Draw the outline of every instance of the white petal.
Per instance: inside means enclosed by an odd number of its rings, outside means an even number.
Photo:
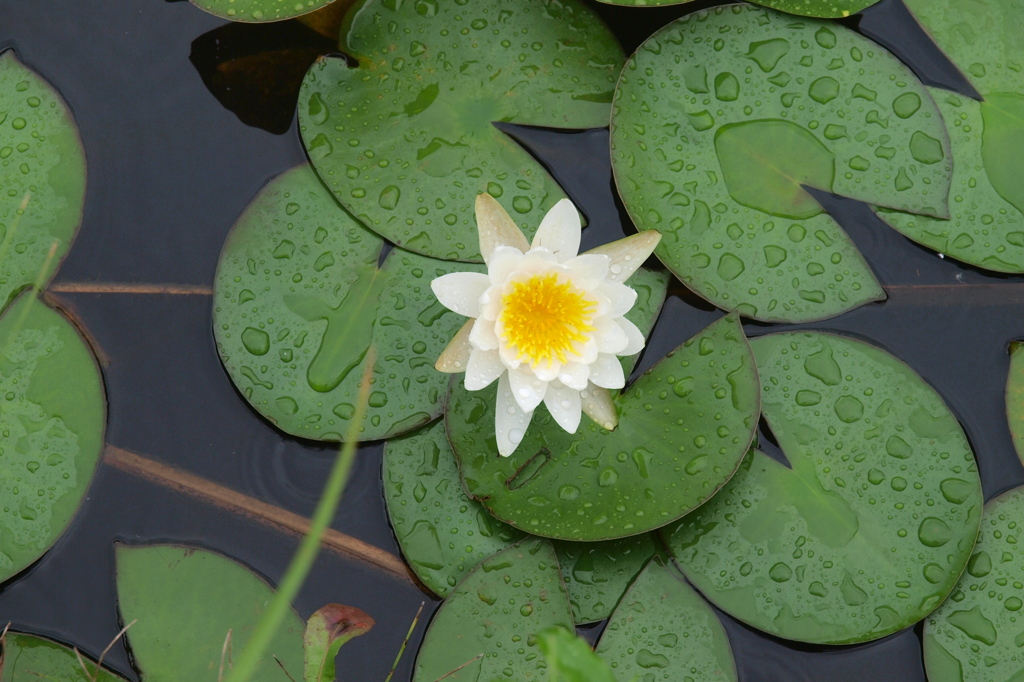
[[[617,427],[618,421],[617,412],[609,390],[591,384],[585,391],[581,392],[582,406],[582,411],[588,415],[591,419],[603,428],[610,431]]]
[[[581,222],[579,214],[572,202],[567,198],[561,200],[549,210],[542,220],[531,244],[531,248],[543,247],[555,255],[560,263],[576,256],[580,247],[581,235]]]
[[[509,370],[509,377],[511,389],[520,408],[525,412],[531,412],[543,401],[549,383],[538,378],[525,368],[521,370]]]
[[[431,281],[431,287],[435,295],[442,305],[459,314],[474,318],[479,316],[480,310],[480,298],[490,285],[490,281],[487,276],[481,273],[467,272],[457,272],[444,275]]]
[[[634,273],[653,252],[661,239],[661,234],[651,229],[598,247],[587,252],[589,254],[601,254],[610,256],[609,279],[618,282],[624,282]]]
[[[524,254],[517,249],[509,246],[498,246],[493,252],[488,262],[488,275],[492,284],[501,284],[517,269],[524,259]]]
[[[616,356],[602,353],[598,358],[590,367],[590,381],[594,384],[598,386],[610,389],[621,389],[625,384],[625,379],[622,367]]]
[[[495,420],[495,433],[499,454],[504,457],[511,455],[523,438],[533,416],[533,412],[522,412],[512,394],[507,373],[499,378],[497,393]]]
[[[599,350],[597,340],[592,336],[590,336],[577,351],[576,361],[585,364],[591,364],[597,359]]]
[[[566,431],[570,433],[576,433],[581,420],[581,401],[580,392],[567,387],[550,385],[544,400],[544,404],[555,421]]]
[[[563,264],[570,272],[573,283],[580,289],[588,291],[597,287],[606,277],[608,273],[609,261],[608,257],[601,255],[583,254],[567,261]]]
[[[607,281],[601,284],[600,292],[608,297],[611,304],[607,314],[612,317],[620,317],[627,313],[635,305],[637,298],[637,292],[631,288],[622,284]]]
[[[627,346],[629,341],[624,330],[614,319],[607,317],[597,319],[594,323],[596,329],[594,336],[597,342],[599,352],[615,354],[621,353]]]
[[[494,330],[494,322],[486,319],[477,319],[473,325],[468,337],[469,341],[474,348],[485,351],[496,350],[499,346],[499,340]]]
[[[478,231],[480,250],[485,262],[489,262],[492,255],[496,248],[500,246],[511,246],[523,252],[528,250],[529,244],[519,228],[502,206],[490,194],[482,193],[477,195],[475,209]]]
[[[590,371],[590,365],[577,362],[574,362],[563,365],[557,379],[564,385],[577,391],[585,390],[589,381]]]
[[[552,359],[549,364],[540,366],[533,368],[534,374],[541,380],[547,382],[556,380],[561,371],[562,363],[556,359]]]
[[[473,351],[466,367],[465,386],[467,390],[472,391],[480,390],[488,386],[501,376],[507,370],[500,358],[497,349],[488,351]]]
[[[446,373],[458,373],[466,371],[472,351],[472,346],[470,342],[470,331],[474,326],[475,320],[470,319],[461,327],[441,354],[435,364],[437,370]]]
[[[643,334],[635,325],[627,319],[623,317],[615,320],[618,325],[623,329],[628,339],[627,346],[617,354],[624,356],[631,356],[641,351],[646,346],[646,340]]]
[[[498,349],[500,357],[504,365],[511,370],[517,370],[523,362],[518,357],[518,351],[515,347],[501,343]]]

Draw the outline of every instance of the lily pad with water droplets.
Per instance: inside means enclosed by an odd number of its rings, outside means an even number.
[[[124,678],[98,666],[83,655],[81,661],[73,649],[44,638],[16,632],[8,632],[2,639],[3,647],[0,663],[0,682],[29,682],[34,681],[79,682],[124,682]]]
[[[930,682],[1018,682],[1024,667],[1020,649],[1024,642],[1024,554],[1018,542],[1024,522],[1024,489],[1018,488],[1000,495],[985,506],[980,535],[972,556],[952,595],[924,623],[924,660]]]
[[[831,18],[841,18],[850,16],[879,2],[879,0],[756,0],[755,4],[779,10],[786,13],[810,17]],[[689,3],[693,0],[598,0],[609,4],[633,6],[663,6]]]
[[[573,620],[555,553],[549,542],[531,537],[487,559],[461,581],[439,610],[432,621],[416,660],[413,682],[434,682],[442,678],[447,682],[471,682],[500,679],[546,682],[548,675],[534,635],[549,627],[559,626],[572,630]]]
[[[793,332],[770,335],[751,341],[762,381],[762,411],[791,467],[755,450],[726,487],[706,505],[661,533],[687,578],[717,606],[746,623],[780,637],[807,642],[843,644],[874,640],[913,624],[935,609],[948,595],[969,558],[982,515],[982,492],[974,457],[962,429],[939,395],[906,365],[885,352],[862,342],[830,334]]]
[[[26,285],[36,283],[42,285],[49,281],[69,247],[81,223],[86,185],[86,159],[77,128],[69,110],[57,92],[42,78],[19,62],[12,50],[0,53],[0,308],[6,305]]]
[[[377,349],[368,408],[360,439],[382,439],[418,428],[439,415],[448,377],[434,370],[434,362],[466,319],[441,307],[428,285],[433,278],[456,270],[481,269],[437,260],[398,250],[391,251],[380,269],[376,266],[383,242],[340,208],[309,167],[304,165],[283,174],[261,191],[242,215],[226,241],[218,268],[214,297],[214,328],[220,355],[236,386],[256,409],[283,430],[301,437],[323,440],[341,440],[354,413],[359,384],[371,346]]]
[[[476,0],[468,2],[365,0],[351,10],[342,29],[342,48],[360,64],[352,68],[344,58],[324,58],[309,70],[299,98],[300,130],[312,163],[339,201],[366,225],[401,247],[440,259],[480,261],[473,208],[476,194],[489,191],[531,236],[548,210],[565,195],[556,183],[532,156],[491,124],[503,122],[558,128],[590,128],[607,126],[611,97],[624,54],[609,30],[590,9],[576,0]]]
[[[983,97],[983,102],[940,90],[931,90],[947,123],[954,163],[950,220],[941,220],[889,211],[880,211],[880,217],[912,239],[966,263],[997,272],[1024,273],[1024,191],[1020,178],[1024,169],[1024,78],[1021,74],[1024,34],[1018,27],[1024,4],[1021,0],[979,0],[970,4],[945,0],[908,0],[907,5],[933,38]]]
[[[227,636],[231,635],[230,652],[242,652],[274,595],[273,589],[257,575],[233,561],[210,551],[174,545],[129,546],[117,543],[116,556],[118,605],[123,623],[136,622],[127,633],[133,658],[145,682],[170,682],[217,679]],[[305,625],[290,608],[251,678],[252,682],[279,682],[286,677],[282,667],[295,679],[301,679],[303,668],[303,636]]]
[[[639,229],[656,229],[664,235],[656,253],[689,287],[717,306],[760,320],[795,322],[828,318],[885,295],[851,240],[803,187],[808,187],[914,213],[946,216],[951,167],[948,142],[937,107],[912,72],[881,47],[838,24],[810,19],[803,20],[746,5],[711,8],[680,19],[655,34],[628,60],[615,94],[611,131],[613,168],[621,197]]]
[[[105,397],[100,371],[93,354],[76,328],[61,314],[46,306],[29,289],[11,304],[0,319],[0,395],[3,401],[0,411],[0,510],[0,581],[6,580],[38,559],[61,536],[78,509],[89,486],[103,448],[106,417]]]
[[[1024,342],[1015,342],[1010,345],[1010,368],[1006,388],[1005,399],[1008,421],[1015,448],[1019,458],[1024,462]]]
[[[539,409],[517,450],[510,457],[499,457],[493,430],[495,389],[471,393],[453,382],[445,421],[467,491],[499,518],[531,534],[576,541],[597,541],[636,535],[668,524],[706,501],[733,475],[750,443],[758,418],[758,381],[752,354],[736,315],[720,319],[669,354],[613,400],[620,418],[617,428],[610,432],[584,418],[576,434],[568,434],[555,424],[546,411]]]
[[[280,21],[310,13],[322,8],[336,0],[189,0],[197,7],[209,13],[231,21],[246,23],[256,23]]]
[[[720,621],[706,602],[671,569],[656,558],[651,560],[629,589],[611,617],[596,650],[599,657],[610,663],[617,679],[673,682],[684,680],[699,680],[703,682],[736,682],[737,674],[728,637]]]
[[[439,596],[446,597],[461,578],[487,557],[524,538],[526,534],[495,519],[480,503],[468,497],[461,487],[457,464],[445,433],[443,422],[439,421],[423,430],[388,442],[383,463],[384,492],[390,519],[404,556],[423,583]],[[596,622],[609,616],[625,590],[657,549],[651,533],[623,539],[593,543],[554,542],[562,571],[576,623]]]

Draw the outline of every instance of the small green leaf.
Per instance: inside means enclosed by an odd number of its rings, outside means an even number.
[[[827,333],[791,333],[771,334],[752,341],[762,382],[762,411],[791,467],[754,450],[727,486],[707,504],[661,533],[687,578],[715,604],[734,617],[778,637],[815,643],[846,644],[874,640],[913,624],[933,610],[948,595],[970,555],[981,517],[982,491],[974,457],[961,427],[935,390],[898,359],[865,343]]]
[[[0,658],[0,682],[33,682],[38,681],[65,682],[124,682],[124,678],[104,668],[97,668],[96,663],[83,656],[81,662],[72,649],[44,638],[16,632],[8,632],[2,639],[3,649]]]
[[[663,679],[678,679],[678,672],[686,670],[691,678],[703,682],[736,682],[737,674],[728,637],[721,623],[706,602],[673,571],[656,558],[651,560],[623,598],[606,627],[597,648],[597,655],[610,663],[620,680],[643,679],[649,670],[658,669],[671,674]]]
[[[305,659],[304,678],[305,682],[334,682],[336,675],[335,658],[342,646],[353,638],[366,634],[375,624],[375,620],[359,609],[339,604],[329,604],[315,612],[307,622],[304,637],[304,653]]]
[[[446,436],[443,422],[439,421],[413,434],[387,442],[383,466],[384,490],[390,519],[404,556],[423,583],[437,595],[445,598],[461,578],[485,558],[522,539],[526,534],[492,517],[480,503],[468,497],[460,485],[458,467]],[[591,543],[554,542],[576,623],[591,623],[607,618],[632,580],[657,549],[651,533],[617,540]]]
[[[534,538],[524,540],[484,561],[459,584],[434,616],[417,658],[413,682],[433,682],[443,677],[446,682],[472,682],[502,678],[540,682],[546,680],[543,658],[538,651],[537,633],[552,626],[573,627],[571,611],[553,548],[548,542]]]
[[[81,223],[86,185],[86,161],[78,130],[69,110],[57,92],[42,78],[19,62],[12,50],[0,52],[0,184],[3,190],[0,200],[0,309],[8,304],[25,285],[38,282],[40,286],[49,281],[69,247]]]
[[[1024,273],[1024,194],[1019,178],[1024,168],[1021,141],[1024,137],[1024,96],[1012,94],[994,95],[982,102],[933,88],[932,93],[947,123],[954,162],[951,196],[956,197],[949,220],[882,209],[877,210],[880,217],[894,228],[916,242],[961,261],[992,271],[1010,273]]]
[[[216,16],[236,22],[255,23],[281,21],[319,10],[336,0],[190,0],[196,7]]]
[[[620,196],[639,230],[658,230],[663,236],[656,255],[690,288],[719,307],[764,321],[803,322],[827,318],[885,296],[853,242],[805,188],[811,188],[909,212],[946,217],[951,167],[949,145],[938,110],[925,89],[908,68],[873,42],[833,22],[801,20],[744,4],[703,10],[679,19],[655,34],[629,59],[616,89],[611,126],[612,163]]]
[[[1024,557],[1017,543],[1020,530],[1020,519],[1024,518],[1024,489],[1016,488],[992,500],[986,505],[977,544],[964,572],[950,598],[924,621],[924,660],[929,680],[933,682],[1014,682],[1020,679],[1021,665],[1018,654],[1024,638],[1021,632],[1022,587],[1018,587],[1024,575]]]
[[[565,195],[554,180],[532,156],[491,124],[501,122],[560,128],[589,128],[607,126],[611,94],[624,57],[620,46],[594,12],[576,0],[476,0],[468,5],[432,0],[402,2],[363,0],[350,11],[342,28],[342,48],[360,63],[352,68],[344,58],[323,58],[308,73],[299,98],[300,132],[313,165],[339,201],[365,224],[402,248],[440,259],[480,261],[473,208],[476,194],[489,191],[531,236],[545,213]]]
[[[537,634],[539,645],[548,667],[548,682],[617,682],[607,663],[597,656],[586,641],[562,627],[553,627],[544,630]]]
[[[791,14],[813,17],[828,18],[845,18],[877,3],[880,0],[756,0],[756,4],[775,9]],[[693,0],[598,0],[610,4],[632,6],[660,6],[686,4]]]
[[[106,419],[105,396],[100,371],[94,356],[75,326],[38,299],[31,288],[20,295],[0,317],[0,396],[5,397],[0,415],[0,430],[4,435],[0,461],[0,507],[5,511],[0,517],[0,582],[20,572],[49,549],[70,523],[88,489],[103,448]]]
[[[146,682],[178,682],[182,680],[216,680],[222,665],[225,674],[230,667],[231,653],[242,651],[273,595],[272,588],[255,574],[231,560],[208,551],[173,545],[130,546],[116,544],[118,602],[122,622],[135,622],[128,635],[134,659]],[[303,667],[303,623],[293,611],[279,630],[252,682],[280,682],[285,676],[277,661],[297,680]]]
[[[259,412],[289,434],[320,440],[341,440],[352,418],[362,369],[371,345],[377,350],[367,415],[360,440],[384,439],[420,427],[439,415],[448,377],[434,370],[433,363],[466,319],[439,305],[429,286],[432,278],[456,270],[480,270],[480,266],[457,265],[398,250],[391,251],[380,270],[376,266],[383,242],[339,207],[311,169],[304,164],[278,177],[259,193],[234,226],[225,243],[218,268],[214,297],[214,331],[222,361],[239,390]]]
[[[635,535],[667,524],[705,502],[733,475],[751,441],[758,415],[758,389],[753,357],[736,315],[721,319],[673,351],[615,399],[620,424],[611,433],[585,418],[575,434],[566,433],[552,421],[546,410],[538,410],[521,444],[510,457],[499,457],[493,431],[495,389],[471,393],[453,381],[446,413],[446,428],[457,457],[466,489],[497,517],[526,532],[573,541],[605,540]]]

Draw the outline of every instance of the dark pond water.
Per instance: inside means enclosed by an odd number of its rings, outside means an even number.
[[[305,159],[293,118],[295,94],[306,65],[333,45],[294,21],[268,26],[227,25],[184,2],[149,0],[0,0],[0,49],[14,47],[22,59],[52,82],[74,110],[87,150],[90,173],[85,223],[54,284],[108,282],[186,285],[175,294],[115,293],[57,293],[102,349],[109,406],[107,441],[302,515],[311,514],[334,453],[333,449],[285,436],[263,421],[234,390],[216,355],[211,331],[209,291],[221,245],[233,221],[264,182]],[[888,300],[809,327],[845,333],[875,343],[907,362],[940,392],[964,425],[977,454],[987,499],[1024,481],[1006,426],[1003,398],[1010,341],[1024,336],[1024,280],[987,275],[922,249],[877,221],[866,206],[827,196],[820,198],[853,238],[890,294]],[[116,541],[176,541],[204,546],[232,556],[274,581],[281,576],[298,539],[113,468],[101,467],[79,516],[52,552],[0,589],[0,621],[78,646],[95,657],[118,631],[111,545]],[[426,600],[428,616],[438,604],[413,586],[365,565],[324,552],[296,604],[303,617],[330,600],[359,606],[379,623],[371,633],[344,648],[339,662],[346,681],[382,681],[418,607]],[[724,616],[743,682],[857,681],[912,682],[924,681],[918,628],[867,645],[829,648],[794,645],[764,636]],[[591,221],[584,246],[609,241],[632,229],[611,187],[606,130],[570,133],[503,127],[546,164]],[[897,52],[925,82],[970,93],[964,81],[895,2],[888,1],[847,22]],[[380,445],[363,446],[334,528],[397,555],[398,548],[387,521],[380,485]],[[679,288],[670,298],[639,370],[723,314]],[[629,51],[669,20],[710,3],[644,11],[596,5]],[[414,653],[426,628],[423,619],[395,680],[410,680]],[[119,671],[136,680],[124,647],[117,646],[107,660]],[[781,326],[750,324],[748,335],[768,334]]]

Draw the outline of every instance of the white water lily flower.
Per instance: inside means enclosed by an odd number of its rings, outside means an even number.
[[[436,369],[449,373],[466,372],[465,387],[472,392],[498,381],[495,429],[499,453],[509,457],[523,438],[536,408],[543,402],[553,419],[570,434],[578,430],[582,411],[607,430],[615,428],[618,419],[608,389],[621,389],[626,381],[618,356],[634,355],[645,346],[645,337],[625,316],[637,299],[636,291],[622,283],[649,257],[660,239],[659,232],[645,231],[578,256],[582,228],[578,211],[569,199],[560,200],[544,217],[531,245],[504,209],[488,194],[479,194],[475,205],[481,249],[488,273],[455,272],[433,279],[431,286],[439,301],[450,310],[471,318],[438,359]]]

